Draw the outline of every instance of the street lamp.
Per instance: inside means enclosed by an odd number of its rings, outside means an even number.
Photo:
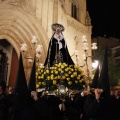
[[[85,61],[86,69],[87,77],[87,81],[88,87],[87,85],[88,89],[87,87],[88,91],[90,88],[90,81],[91,77],[90,76],[90,72],[88,66],[88,58],[91,57],[93,57],[88,55],[89,45],[87,41],[87,36],[85,35],[84,34],[82,38],[82,42],[84,53],[83,61],[84,60]],[[97,43],[92,43],[91,45],[91,49],[94,50],[98,49],[97,48]]]
[[[92,67],[94,71],[97,67],[98,65],[98,60],[94,60],[94,63],[93,61],[92,66]]]
[[[37,37],[36,36],[32,36],[31,42],[34,46],[35,50],[34,51],[34,58],[36,56],[38,60],[38,63],[41,55],[42,49],[42,45],[37,45]],[[27,50],[27,44],[21,44],[21,48],[20,48],[23,53],[27,53],[28,48]],[[33,58],[30,56],[26,56],[24,55],[25,58],[29,60],[28,61],[29,63],[33,62]]]

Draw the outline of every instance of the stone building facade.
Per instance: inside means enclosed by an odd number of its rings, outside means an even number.
[[[17,68],[18,58],[20,54],[20,48],[23,43],[27,44],[28,52],[27,50],[27,55],[30,56],[34,57],[34,46],[31,42],[31,39],[34,34],[37,37],[38,43],[42,45],[43,46],[43,50],[41,54],[40,63],[44,63],[46,57],[48,46],[49,41],[52,36],[53,32],[52,28],[51,30],[51,25],[54,23],[58,23],[62,24],[65,28],[65,30],[63,34],[66,40],[69,52],[72,57],[73,60],[76,61],[76,57],[73,55],[76,48],[79,52],[78,59],[79,64],[82,65],[84,64],[83,57],[84,52],[82,48],[82,36],[86,34],[88,41],[88,43],[91,44],[91,28],[92,30],[91,21],[88,12],[86,8],[86,0],[0,0],[0,50],[3,49],[3,50],[7,55],[8,59],[8,63],[7,84],[10,86],[14,86],[16,75]],[[23,59],[26,77],[28,82],[31,69],[31,64],[26,60],[24,55]],[[91,56],[91,49],[89,49],[89,53]],[[87,62],[91,63],[91,59]],[[5,45],[7,41],[7,48]],[[90,70],[91,69],[91,65],[89,65]]]

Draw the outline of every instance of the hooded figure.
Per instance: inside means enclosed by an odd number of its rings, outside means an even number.
[[[34,59],[34,62],[32,68],[29,82],[28,87],[29,91],[36,91],[36,59]]]
[[[96,78],[97,82],[95,81],[92,82],[95,83],[91,85],[95,87],[94,91],[94,94],[90,94],[88,95],[84,104],[84,109],[87,116],[92,120],[113,120],[112,105],[113,107],[112,102],[109,96],[110,95],[109,90],[109,86],[108,71],[107,55],[107,49],[106,47],[104,57],[102,65],[102,69],[100,74],[99,83],[98,82],[98,74]],[[99,91],[102,89],[104,91]]]
[[[13,100],[13,104],[10,110],[9,120],[34,120],[34,117],[33,112],[31,106],[31,97],[28,91],[26,80],[25,74],[24,72],[24,68],[22,58],[22,54],[20,54],[18,69],[18,71],[15,87],[15,92]]]
[[[17,80],[16,78],[15,91],[13,91],[17,94],[21,94],[29,92],[28,91],[28,86],[27,88],[26,78],[24,70],[23,62],[22,58],[22,54],[20,54],[19,62],[18,67]]]
[[[70,54],[69,54],[66,42],[62,33],[63,30],[60,24],[56,24],[55,32],[52,37],[49,43],[48,51],[46,60],[45,61],[44,65],[50,67],[56,63],[64,62],[69,65],[74,65],[74,63],[70,56]],[[54,23],[53,26],[55,25]]]
[[[108,63],[107,50],[107,46],[106,46],[104,55],[103,64],[102,62],[102,67],[99,80],[99,86],[102,90],[103,88],[104,94],[107,98],[108,97],[110,96],[110,86],[109,81],[108,68]]]

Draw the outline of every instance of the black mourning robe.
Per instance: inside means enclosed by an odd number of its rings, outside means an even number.
[[[52,120],[51,117],[51,108],[45,99],[46,98],[43,98],[39,97],[38,100],[35,101],[33,107],[34,105],[34,109],[36,116],[37,120]]]
[[[9,115],[8,120],[36,120],[34,113],[34,110],[32,106],[33,102],[32,104],[32,99],[28,93],[16,93],[15,95],[14,93],[13,103],[9,112]]]
[[[112,114],[113,116],[112,110],[112,106],[113,108],[112,103],[112,102],[110,98],[108,99],[107,99],[103,97],[101,97],[99,101],[96,100],[95,95],[89,94],[86,99],[84,105],[84,111],[86,114],[90,119],[91,120],[113,120]]]
[[[54,36],[54,34],[49,43],[49,44],[47,56],[46,60],[44,64],[46,66],[49,62],[50,67],[49,65],[50,68],[53,64],[54,65],[56,53],[59,53],[60,52],[62,56],[61,56],[63,59],[64,60],[60,62],[64,62],[69,65],[74,65],[74,63],[72,59],[71,58],[70,54],[69,54],[67,46],[64,38],[63,38],[59,41],[62,43],[62,47],[60,50],[59,47],[58,41]]]
[[[114,120],[120,120],[120,96],[117,100],[116,97],[114,101],[113,111],[114,117],[113,116]]]

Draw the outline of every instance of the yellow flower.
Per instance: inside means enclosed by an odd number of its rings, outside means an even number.
[[[38,76],[38,72],[36,72],[36,76]]]
[[[70,75],[66,74],[64,75],[67,77]]]
[[[55,64],[55,66],[58,66],[58,64]]]
[[[41,82],[37,83],[40,85],[41,85]]]
[[[39,67],[42,68],[44,68],[44,66]]]
[[[63,69],[61,72],[62,73],[64,73]]]
[[[55,71],[57,68],[58,67],[54,67]]]
[[[55,67],[50,67],[51,70],[55,69],[53,68]]]
[[[49,73],[49,70],[46,70],[46,73]]]
[[[49,77],[48,75],[47,80],[50,80],[50,76]]]
[[[57,76],[53,78],[55,78],[57,81],[58,77]]]
[[[51,80],[55,79],[54,78],[54,75],[52,73],[51,75]]]
[[[46,74],[46,72],[43,73]]]
[[[82,80],[79,80],[80,83],[82,83]]]
[[[75,76],[72,74],[71,77],[72,78]]]
[[[68,82],[70,79],[71,78],[67,78]]]
[[[74,68],[77,68],[76,64],[75,66],[74,64]]]
[[[63,70],[60,68],[57,70],[61,72]]]
[[[65,79],[67,77],[63,76],[62,75],[62,79]]]
[[[62,78],[60,77],[62,76],[58,76],[58,79]]]
[[[38,76],[38,80],[39,79],[42,77]]]
[[[57,81],[55,80],[53,80],[53,84],[56,85]]]
[[[77,79],[79,80],[80,78],[78,75]]]
[[[36,73],[37,80],[37,84],[35,85],[39,88],[44,86],[41,85],[46,85],[46,84],[50,87],[52,87],[48,84],[51,84],[52,81],[52,85],[56,85],[56,87],[59,83],[59,80],[62,78],[65,82],[66,85],[65,86],[69,87],[69,85],[75,89],[73,84],[74,82],[74,84],[78,84],[78,86],[77,88],[76,89],[78,88],[79,89],[82,89],[81,86],[82,84],[82,86],[84,85],[85,87],[84,83],[85,75],[84,75],[82,70],[77,66],[75,65],[71,65],[69,66],[68,64],[64,63],[60,63],[53,65],[53,66],[46,70],[44,66],[41,66]],[[47,80],[52,80],[49,82],[45,81]],[[43,81],[45,82],[40,82]],[[81,85],[79,86],[80,83]],[[80,87],[81,88],[79,88],[78,87]]]
[[[61,63],[57,64],[61,66],[63,64]]]
[[[75,81],[76,85],[78,82],[76,79]]]
[[[72,73],[75,75],[73,76],[77,76],[77,72]]]
[[[44,76],[41,76],[41,79],[44,79]]]
[[[81,77],[81,75],[78,75],[78,77]]]
[[[53,73],[53,70],[50,72]]]
[[[65,66],[68,64],[64,63],[62,64]]]
[[[62,64],[61,68],[63,69],[64,67]]]
[[[75,69],[75,71],[78,71],[78,69]]]
[[[42,82],[42,85],[46,85],[46,83],[44,82]]]
[[[39,84],[36,84],[36,88],[39,88]]]
[[[67,83],[70,85],[72,85],[72,82],[70,81]]]
[[[55,74],[58,74],[58,71],[55,71]]]
[[[69,71],[68,74],[71,74],[73,72]]]
[[[66,68],[65,70],[67,73],[68,69],[68,68]]]

